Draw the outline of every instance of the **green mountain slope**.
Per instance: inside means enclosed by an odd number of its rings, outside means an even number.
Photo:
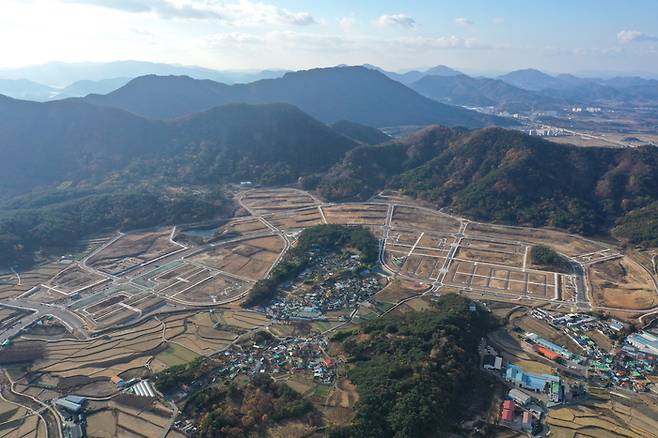
[[[626,149],[580,148],[552,143],[517,132],[494,128],[467,132],[443,127],[431,127],[407,139],[378,146],[359,147],[349,152],[342,162],[333,167],[320,182],[319,191],[329,199],[366,198],[383,187],[399,189],[408,194],[431,201],[438,206],[449,206],[458,212],[477,219],[519,224],[553,226],[587,234],[605,231],[619,218],[658,199],[658,150],[651,148]]]
[[[246,179],[265,182],[290,182],[303,174],[324,170],[340,159],[356,143],[288,104],[248,105],[229,105],[171,122],[148,120],[118,109],[94,106],[79,100],[72,100],[44,103],[29,102],[0,97],[0,151],[4,159],[0,161],[0,194],[28,191],[36,186],[92,178],[100,180],[112,173],[127,172],[138,178],[161,176],[192,183],[212,181],[216,183]]]

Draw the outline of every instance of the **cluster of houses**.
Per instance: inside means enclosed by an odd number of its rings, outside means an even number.
[[[540,309],[536,309],[531,313],[534,317],[545,320],[554,327],[559,329],[578,345],[583,352],[582,362],[587,361],[590,380],[599,385],[609,385],[639,392],[643,392],[647,390],[657,390],[646,377],[657,374],[658,342],[658,335],[649,331],[630,334],[624,338],[627,326],[623,323],[614,319],[603,320],[592,315],[576,314],[560,315]],[[609,338],[612,342],[623,339],[621,346],[606,350],[593,340],[589,334],[593,332],[597,332]],[[556,360],[563,355],[559,353],[560,348],[547,348],[554,353],[543,354],[549,359]],[[581,356],[571,355],[577,358]]]
[[[281,340],[275,339],[249,345],[237,346],[223,353],[223,365],[218,370],[218,376],[233,379],[240,373],[252,376],[261,373],[266,373],[274,375],[284,373],[311,372],[315,380],[325,384],[331,384],[336,375],[336,362],[326,353],[327,339],[320,335],[312,335],[308,337],[298,337]]]
[[[281,286],[279,294],[265,310],[269,317],[281,320],[308,320],[325,319],[324,313],[349,308],[355,308],[359,303],[368,299],[382,288],[377,276],[372,272],[362,269],[359,255],[334,254],[315,255],[310,267],[304,270],[295,280],[286,282]]]

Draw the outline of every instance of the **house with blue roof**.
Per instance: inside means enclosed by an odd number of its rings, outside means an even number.
[[[521,367],[511,364],[509,364],[507,368],[505,377],[507,381],[526,389],[532,390],[536,392],[543,392],[550,389],[550,384],[554,382],[560,382],[560,377],[548,374],[537,374],[525,372]]]

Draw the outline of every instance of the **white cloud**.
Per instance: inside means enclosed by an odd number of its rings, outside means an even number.
[[[634,42],[654,42],[658,41],[658,37],[654,36],[648,35],[640,31],[634,30],[623,30],[617,33],[617,39],[622,43],[626,44]]]
[[[353,27],[356,22],[356,19],[352,16],[345,16],[347,17],[343,17],[338,20],[340,26],[345,29],[349,29]]]
[[[386,27],[396,26],[408,28],[412,28],[416,26],[416,21],[411,17],[405,14],[394,14],[392,15],[382,15],[377,19],[377,23],[379,26]]]
[[[316,20],[310,13],[293,11],[273,5],[249,0],[240,0],[230,4],[219,0],[63,0],[64,2],[92,5],[134,13],[151,13],[165,19],[216,19],[231,25],[306,25],[316,24]]]
[[[503,17],[494,17],[492,21],[493,21],[494,24],[503,24],[505,22],[505,18]]]
[[[215,50],[226,51],[236,47],[241,48],[260,49],[268,47],[275,47],[279,49],[292,50],[299,49],[338,52],[356,51],[369,53],[382,51],[387,52],[393,50],[401,52],[408,51],[414,52],[440,50],[475,50],[493,48],[474,39],[466,39],[455,36],[425,37],[418,36],[398,38],[374,37],[362,35],[353,36],[320,34],[294,31],[274,31],[262,34],[235,32],[214,34],[206,38],[207,45]]]
[[[455,19],[455,23],[461,26],[469,26],[474,24],[475,23],[471,20],[467,18],[463,17],[460,17]]]

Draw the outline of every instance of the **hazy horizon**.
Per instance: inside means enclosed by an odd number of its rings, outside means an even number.
[[[197,66],[218,70],[304,69],[342,64],[373,64],[392,71],[403,71],[443,64],[462,71],[494,74],[525,68],[534,68],[551,73],[574,73],[592,71],[607,71],[628,74],[658,75],[658,32],[654,18],[658,13],[658,4],[645,0],[626,4],[590,1],[574,2],[561,1],[529,3],[515,0],[502,5],[479,0],[463,4],[438,4],[422,0],[413,4],[398,1],[349,3],[345,1],[307,3],[297,0],[273,0],[262,2],[246,0],[5,0],[0,8],[0,39],[21,43],[5,47],[0,70],[56,62],[108,62],[130,60]]]

